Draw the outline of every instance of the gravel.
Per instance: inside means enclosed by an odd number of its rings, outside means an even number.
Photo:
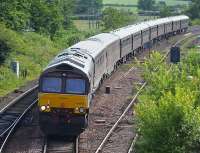
[[[80,136],[79,149],[79,153],[94,153],[101,142],[112,126],[117,120],[123,112],[131,100],[132,96],[138,91],[135,88],[136,84],[143,82],[143,80],[141,76],[142,72],[139,68],[135,67],[132,71],[130,71],[129,75],[123,78],[123,76],[127,70],[128,65],[124,64],[114,74],[104,81],[100,88],[97,92],[91,104],[90,111],[89,122],[89,126]],[[28,126],[24,126],[20,127],[14,135],[12,139],[9,143],[6,152],[41,152],[44,141],[44,136],[41,132],[38,125],[38,116],[37,109],[33,110],[34,122]],[[135,135],[134,126],[133,110],[130,110],[125,117],[121,122],[119,126],[114,132],[104,147],[102,152],[107,153],[123,153],[127,152],[131,142]],[[0,98],[0,108],[4,107],[6,104],[15,98],[23,92],[29,89],[37,84],[37,81],[31,81],[26,86],[19,88],[18,92],[13,92],[2,98]],[[164,41],[160,44],[156,45],[153,49],[161,50],[164,52],[169,49],[170,44],[168,41]],[[139,60],[143,60],[144,56],[148,57],[149,55],[148,50],[138,55]],[[105,87],[110,85],[111,89],[111,94],[105,94]],[[181,38],[182,36],[180,35],[173,38],[172,39],[176,40]]]

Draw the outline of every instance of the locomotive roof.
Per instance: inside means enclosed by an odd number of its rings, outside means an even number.
[[[93,57],[97,54],[98,54],[98,53],[102,47],[102,42],[98,41],[88,40],[84,40],[86,41],[81,41],[78,43],[72,46],[71,48],[77,48],[90,55]]]
[[[149,28],[150,27],[147,23],[143,22],[142,22],[138,24],[135,24],[132,28],[138,27],[136,28],[138,28],[142,31],[143,31]]]
[[[184,15],[178,15],[180,16],[175,16],[169,17],[170,20],[175,21],[184,20],[188,20],[190,18],[188,16]]]
[[[117,35],[121,38],[123,38],[136,33],[142,31],[140,30],[145,30],[150,27],[149,26],[149,25],[143,22],[141,23],[135,24],[127,26],[123,28],[118,29],[114,31],[112,31],[110,32]]]
[[[136,32],[137,30],[140,31],[140,30],[137,26],[131,25],[121,28],[118,29],[110,32],[111,33],[119,36],[120,38],[121,39],[130,35]]]
[[[152,27],[166,23],[169,23],[171,20],[168,18],[159,18],[159,19],[147,21],[146,23],[151,27]]]
[[[82,41],[76,44],[69,48],[78,48],[82,50],[84,52],[88,54],[94,58],[100,54],[108,45],[116,41],[118,41],[119,37],[113,34],[107,33],[101,33],[103,34],[99,34],[95,36],[91,37],[84,41]]]
[[[90,70],[92,58],[87,54],[81,51],[80,49],[76,48],[72,48],[70,49],[66,49],[55,57],[50,63],[44,70],[45,71],[51,69],[52,69],[57,66],[62,64],[66,64],[71,66],[80,70],[88,76],[90,75]]]
[[[102,44],[107,46],[108,45],[118,40],[119,38],[119,37],[113,34],[109,33],[102,33],[97,35],[96,35],[89,38],[88,39],[88,40],[95,41],[100,41]]]

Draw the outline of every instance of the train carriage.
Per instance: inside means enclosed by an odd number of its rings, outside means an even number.
[[[137,25],[134,25],[130,28],[132,28],[131,32],[132,30],[133,40],[133,50],[137,50],[141,49],[142,45],[142,34],[141,30]]]
[[[99,60],[99,65],[98,66],[102,67],[101,62],[103,61],[105,62],[104,73],[102,70],[101,75],[110,75],[114,70],[117,62],[120,58],[120,42],[119,37],[113,34],[109,33],[103,33],[89,38],[89,40],[96,41],[100,41],[102,44],[100,48],[98,49],[102,51],[102,55],[98,56],[98,57],[94,55],[93,57],[94,57],[95,62],[97,62],[97,64]],[[95,74],[96,77],[98,77],[100,76],[98,74]],[[101,76],[101,80],[103,77],[104,76]],[[97,67],[96,70],[97,71],[98,71]],[[99,80],[99,78],[98,79],[97,83]]]
[[[151,41],[157,38],[158,34],[158,25],[156,21],[151,21],[146,23],[150,26],[150,35],[149,38],[150,36],[150,41]]]
[[[128,59],[128,58],[133,56],[134,55],[136,50],[142,46],[142,30],[139,23],[134,25],[130,25],[123,28],[121,28],[111,32],[112,33],[118,36],[119,36],[120,40],[120,56],[123,60],[124,61]]]
[[[111,75],[119,63],[135,51],[148,45],[153,39],[157,39],[171,32],[179,32],[187,30],[189,17],[185,16],[178,16],[144,22],[128,26],[109,33],[104,33],[91,37],[72,46],[65,50],[54,58],[41,74],[39,81],[39,100],[38,104],[39,112],[39,123],[43,132],[48,135],[71,135],[75,136],[80,134],[87,127],[88,121],[88,117],[90,105],[93,95],[98,88],[102,81],[106,76]]]
[[[172,26],[173,24],[172,28],[174,33],[175,34],[180,31],[181,27],[181,20],[180,16],[175,16],[177,17],[170,17],[170,20],[172,20]]]
[[[140,27],[142,35],[142,45],[145,46],[150,40],[150,27],[147,23],[143,22],[145,23],[141,23],[137,25]]]
[[[165,34],[165,22],[164,21],[166,20],[162,19],[159,19],[158,30],[158,38],[162,38]]]
[[[170,36],[170,35],[172,32],[172,21],[168,18],[166,18],[165,25],[165,35]]]
[[[185,32],[187,31],[189,24],[189,17],[185,16],[180,16],[181,20],[180,18],[181,22],[181,30]]]
[[[132,50],[132,38],[133,40],[131,32],[127,29],[129,29],[127,25],[127,27],[121,28],[116,30],[112,32],[111,33],[118,36],[120,39],[120,58],[126,57],[126,55],[128,55]]]

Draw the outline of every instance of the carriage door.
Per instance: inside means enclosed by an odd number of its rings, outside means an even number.
[[[107,71],[105,72],[109,73],[109,59],[108,58],[109,56],[107,51],[105,51],[106,53],[105,57],[106,56],[105,60],[106,62],[106,67]]]

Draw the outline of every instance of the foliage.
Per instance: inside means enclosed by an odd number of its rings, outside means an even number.
[[[192,21],[192,25],[200,25],[200,19],[195,19],[193,20]]]
[[[6,28],[5,24],[1,23],[0,24],[0,64],[4,63],[4,62],[9,55],[11,51],[16,51],[16,49],[17,47],[20,51],[23,47],[23,42],[20,40],[18,35],[13,31]]]
[[[18,31],[26,28],[29,21],[30,15],[29,11],[30,7],[30,4],[31,0],[14,0],[16,1],[10,0],[0,0],[0,21],[3,22],[1,21],[5,22],[7,26],[12,28],[13,29],[18,30]]]
[[[165,6],[160,7],[160,17],[167,17],[172,15],[172,12],[169,6],[163,5]]]
[[[137,5],[138,1],[139,0],[125,0],[121,1],[117,0],[103,0],[103,4],[118,4],[131,5]]]
[[[103,17],[102,21],[103,25],[106,30],[112,30],[126,25],[130,23],[133,23],[136,19],[136,17],[132,14],[130,12],[122,11],[124,10],[119,10],[109,7],[110,8],[106,8],[103,12]]]
[[[142,10],[154,10],[155,0],[138,0],[138,8]]]
[[[91,12],[93,9],[93,12],[99,12],[102,6],[103,0],[76,0],[76,6],[75,13],[80,14],[84,14],[93,13]]]
[[[199,0],[191,0],[192,2],[192,3],[189,10],[188,11],[188,15],[193,19],[195,19],[200,18],[200,5]]]
[[[53,39],[53,40],[56,44],[58,47],[59,48],[63,49],[73,45],[78,42],[84,39],[89,37],[90,36],[95,34],[91,32],[93,31],[89,32],[91,33],[86,32],[82,32],[75,30],[77,29],[71,28],[73,29],[66,30],[62,30],[57,32]]]
[[[199,104],[200,93],[198,92],[200,89],[200,66],[199,68],[200,55],[196,52],[191,51],[187,57],[183,61],[183,62],[177,65],[168,65],[164,63],[160,63],[161,55],[157,53],[153,54],[150,60],[143,64],[142,66],[144,70],[144,77],[148,84],[142,94],[139,98],[140,103],[136,105],[137,122],[138,130],[140,137],[136,145],[137,152],[146,153],[162,153],[160,152],[169,153],[194,153],[199,151],[200,145],[200,136],[199,132],[200,124],[200,109]],[[154,68],[157,66],[157,69]]]
[[[71,24],[70,19],[69,17],[73,11],[74,5],[74,0],[56,0],[52,1],[48,0],[14,0],[16,1],[10,0],[0,0],[0,11],[1,9],[0,16],[0,21],[6,23],[7,27],[14,29],[12,30],[22,31],[26,30],[30,31],[31,30],[49,35],[52,39],[55,34],[58,31],[62,28],[66,28]]]
[[[64,28],[67,29],[70,24],[71,26],[71,22],[70,15],[74,13],[75,5],[75,0],[62,0],[60,4],[61,6],[60,5],[61,10],[61,14],[62,13],[64,18],[64,22],[63,25],[64,23]]]
[[[9,91],[12,90],[25,83],[26,81],[34,79],[39,75],[44,66],[46,66],[49,61],[52,57],[56,55],[59,50],[55,47],[54,43],[47,38],[32,32],[18,33],[6,28],[6,26],[2,24],[0,24],[0,40],[1,44],[6,44],[6,47],[9,48],[9,52],[6,52],[7,56],[6,61],[4,57],[4,64],[1,64],[0,69],[0,96],[5,94]],[[10,70],[10,65],[11,61],[15,61],[15,60],[19,61],[20,65],[20,78],[18,79],[14,73]],[[25,71],[27,72],[27,75],[23,77],[21,76],[24,70]],[[0,56],[2,57],[2,52]]]
[[[103,4],[117,4],[132,5],[136,5],[138,4],[138,0],[125,0],[121,1],[117,0],[103,0]],[[157,3],[164,2],[169,6],[182,5],[188,5],[190,1],[191,0],[164,0],[166,1],[162,0],[155,0]]]
[[[47,3],[44,1],[38,0],[34,0],[34,1],[31,5],[31,26],[35,31],[54,35],[57,30],[61,29],[62,24],[64,21],[62,14],[61,16],[61,12],[59,9],[58,5],[56,5],[56,2],[48,3]]]
[[[42,70],[49,62],[52,58],[58,54],[58,52],[79,41],[94,34],[94,33],[81,32],[76,30],[72,26],[72,29],[57,31],[52,41],[47,37],[38,34],[34,32],[16,32],[8,28],[4,24],[0,24],[0,61],[2,62],[0,66],[0,96],[4,95],[18,87],[26,83],[27,81],[35,79],[39,76]],[[20,76],[18,79],[16,76],[11,70],[10,65],[11,61],[19,61],[20,65]]]
[[[4,41],[0,39],[0,64],[4,63],[4,62],[8,55],[10,51],[10,49],[7,43]]]

